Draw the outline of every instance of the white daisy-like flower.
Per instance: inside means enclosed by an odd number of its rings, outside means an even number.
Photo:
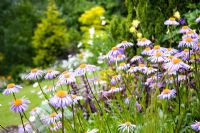
[[[179,34],[180,33],[184,34],[191,30],[188,26],[184,26],[179,30]]]
[[[104,80],[97,80],[93,83],[96,85],[106,85],[108,83]]]
[[[152,42],[149,40],[145,38],[141,38],[143,39],[139,39],[137,43],[138,46],[149,46]]]
[[[142,56],[135,55],[137,56],[135,56],[132,58],[131,58],[130,62],[140,61],[144,59],[143,58]]]
[[[170,99],[175,97],[176,95],[176,90],[175,89],[169,90],[171,89],[164,89],[158,97],[161,99]]]
[[[165,52],[166,55],[172,55],[178,52],[179,51],[173,48],[167,48]]]
[[[43,71],[36,68],[35,68],[33,69],[32,69],[30,73],[26,76],[26,79],[32,80],[36,80],[42,77],[44,73]]]
[[[179,47],[190,47],[190,48],[194,46],[194,45],[198,43],[198,39],[194,39],[190,37],[185,37],[187,38],[183,38],[183,40],[179,42],[178,48]]]
[[[165,54],[161,52],[157,52],[155,53],[154,54],[154,55],[150,57],[146,58],[149,60],[154,63],[159,63],[168,61],[167,60],[167,58]]]
[[[130,64],[122,63],[120,63],[118,67],[118,70],[127,70],[130,66]]]
[[[51,113],[51,114],[44,117],[43,120],[43,121],[49,125],[55,123],[56,121],[60,121],[58,120],[62,117],[61,113],[58,113],[58,114],[55,112]]]
[[[157,69],[156,69],[152,67],[148,67],[147,73],[145,74],[149,75],[154,73],[157,72]]]
[[[46,79],[52,79],[56,77],[59,73],[59,71],[49,69],[45,76],[43,77]]]
[[[146,47],[142,52],[141,54],[144,55],[151,55],[151,48],[150,47]]]
[[[133,46],[133,43],[125,41],[122,41],[122,42],[116,45],[116,47],[120,48],[124,48],[125,50],[125,48]]]
[[[161,47],[159,46],[161,45],[155,45],[151,51],[151,53],[149,54],[153,55],[158,52],[164,53],[166,50],[165,48]]]
[[[147,74],[148,68],[145,64],[139,64],[138,66],[132,67],[127,71],[131,73],[136,72],[140,72],[145,74],[146,72]]]
[[[133,124],[130,122],[126,122],[121,124],[120,123],[118,130],[123,133],[128,132],[129,133],[133,133],[136,127],[137,126]]]
[[[170,17],[169,19],[164,22],[164,24],[168,26],[172,25],[177,26],[175,25],[179,25],[179,24],[175,19],[174,17]]]
[[[94,65],[86,64],[82,64],[75,70],[75,74],[78,76],[82,76],[83,75],[87,72],[93,72],[98,70],[99,68]]]
[[[56,85],[55,87],[53,86],[49,86],[45,88],[45,92],[47,93],[51,92],[55,92],[57,88],[56,89]]]
[[[197,132],[200,131],[200,122],[196,121],[197,122],[194,122],[191,126],[192,129]]]
[[[8,94],[19,92],[19,91],[22,87],[18,85],[13,84],[15,83],[11,83],[7,85],[7,87],[3,92],[4,95],[10,95]]]
[[[176,72],[181,68],[188,70],[190,67],[190,66],[184,63],[181,59],[174,57],[173,59],[164,65],[165,69],[166,69],[170,72]]]
[[[59,77],[59,83],[57,84],[58,86],[60,82],[60,84],[70,84],[76,82],[75,74],[72,72],[68,72],[66,71],[62,73]]]

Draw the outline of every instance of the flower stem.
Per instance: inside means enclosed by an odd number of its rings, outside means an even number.
[[[19,112],[21,120],[24,131],[24,133],[26,133],[25,126],[23,120],[23,115],[20,113]]]
[[[9,131],[4,127],[1,125],[0,126],[1,128],[7,132]]]
[[[72,103],[72,109],[73,115],[74,127],[74,132],[76,133],[76,127],[75,120],[74,107]]]
[[[62,115],[62,133],[64,133],[64,109],[65,108],[61,107]]]

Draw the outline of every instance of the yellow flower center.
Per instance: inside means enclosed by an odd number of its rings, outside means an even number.
[[[65,78],[69,78],[70,76],[70,74],[69,73],[65,73],[64,76]]]
[[[192,42],[193,40],[193,39],[189,37],[187,38],[186,39],[187,42]]]
[[[67,92],[62,90],[61,90],[57,92],[56,95],[57,97],[62,98],[66,97],[67,96]]]
[[[111,89],[112,90],[113,90],[117,87],[112,86]]]
[[[83,68],[87,67],[86,66],[86,64],[82,64],[78,67]]]
[[[169,20],[171,21],[175,21],[175,18],[174,17],[170,17]]]
[[[121,66],[127,65],[124,63],[120,63],[120,67]]]
[[[14,106],[19,106],[23,104],[21,103],[23,103],[21,99],[16,99],[14,102]]]
[[[139,64],[139,67],[144,67],[146,65],[142,64]]]
[[[77,96],[78,95],[72,95],[72,97],[74,100]]]
[[[156,52],[155,56],[158,57],[159,57],[163,54],[160,52]]]
[[[184,49],[184,52],[189,52],[189,49]]]
[[[49,69],[48,72],[49,73],[50,73],[54,70]]]
[[[171,48],[166,49],[169,51],[170,51],[173,49]]]
[[[147,51],[149,51],[151,49],[148,47],[144,49]]]
[[[51,117],[56,117],[57,113],[53,112],[55,113],[51,113],[50,116]]]
[[[119,49],[117,47],[113,47],[112,50],[114,51]]]
[[[52,87],[53,86],[48,86],[49,91]]]
[[[157,50],[160,49],[160,45],[155,45],[154,48],[155,49]]]
[[[130,126],[131,124],[131,122],[125,122],[125,125]]]
[[[172,90],[166,89],[165,89],[161,92],[164,94],[169,94],[171,91]]]
[[[186,33],[187,34],[193,34],[195,32],[191,30]]]
[[[196,45],[199,46],[200,46],[200,42]]]
[[[182,61],[178,58],[176,58],[172,60],[173,64],[176,64]]]
[[[39,69],[35,68],[31,70],[32,73],[36,73],[38,70]]]
[[[121,42],[123,43],[127,43],[127,41],[125,40],[123,41]]]
[[[13,83],[11,83],[7,85],[8,90],[9,89],[14,87],[16,85]]]
[[[188,29],[188,26],[183,26],[182,29]]]
[[[141,41],[144,42],[148,39],[145,38],[142,38]]]

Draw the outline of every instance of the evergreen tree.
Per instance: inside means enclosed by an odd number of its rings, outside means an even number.
[[[36,30],[35,31],[32,43],[36,51],[36,58],[35,56],[33,60],[36,65],[46,66],[55,61],[57,57],[63,53],[64,48],[67,48],[67,32],[66,27],[64,24],[65,20],[61,18],[61,15],[57,8],[55,3],[54,0],[49,0],[48,6],[45,16],[46,14],[46,17],[42,19],[41,23],[39,23]]]

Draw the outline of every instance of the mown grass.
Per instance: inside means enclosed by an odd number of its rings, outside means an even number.
[[[8,126],[13,125],[17,125],[21,124],[20,116],[12,111],[10,109],[10,102],[13,101],[13,96],[11,95],[6,96],[2,94],[0,94],[0,105],[1,103],[0,110],[0,124],[5,127]],[[27,85],[29,86],[23,86],[23,87],[19,93],[16,93],[16,97],[19,98],[23,97],[27,98],[31,102],[28,107],[28,111],[27,109],[26,113],[29,117],[29,111],[30,111],[35,107],[39,105],[41,103],[42,99],[40,98],[39,97],[37,93],[39,91],[39,87],[34,88],[32,85]],[[41,84],[41,85],[48,84],[48,82],[46,81],[42,83]]]

